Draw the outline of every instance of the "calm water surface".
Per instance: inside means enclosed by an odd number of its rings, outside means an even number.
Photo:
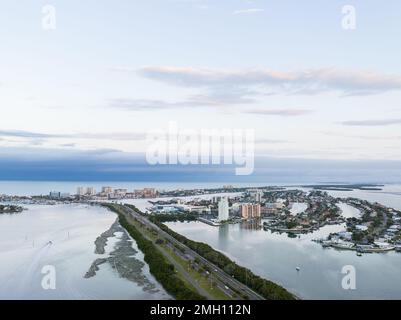
[[[82,205],[67,205],[45,206],[33,205],[21,214],[9,215],[0,215],[0,299],[168,299],[169,297],[149,272],[147,264],[142,268],[142,272],[156,287],[157,292],[144,291],[142,286],[122,278],[118,274],[109,264],[100,265],[99,270],[94,277],[87,279],[83,277],[95,259],[107,257],[118,240],[116,237],[109,238],[104,255],[94,254],[95,246],[94,241],[100,234],[109,229],[116,218],[116,215],[102,208]],[[56,271],[56,290],[44,290],[41,285],[43,277],[42,268],[48,265],[54,266]],[[133,241],[133,248],[137,250],[135,258],[143,262],[143,256]]]
[[[268,231],[250,229],[248,225],[240,224],[213,227],[200,222],[186,222],[182,223],[167,223],[170,228],[191,239],[207,243],[225,254],[238,263],[251,269],[255,273],[282,285],[302,298],[309,299],[401,299],[401,254],[393,252],[381,254],[366,254],[359,258],[353,251],[338,251],[331,248],[325,249],[310,239],[323,237],[331,232],[343,230],[344,226],[327,226],[312,234],[303,235],[299,238],[293,239],[284,234],[274,234]],[[356,269],[357,290],[343,290],[341,284],[343,276],[342,269],[344,265],[353,265]],[[296,267],[300,267],[300,271],[296,272]]]

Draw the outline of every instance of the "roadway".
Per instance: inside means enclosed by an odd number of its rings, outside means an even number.
[[[160,235],[166,239],[170,242],[184,249],[186,253],[191,255],[193,259],[197,258],[205,265],[208,267],[212,275],[227,286],[246,296],[251,300],[265,300],[262,296],[255,292],[251,289],[226,273],[221,269],[185,245],[166,232],[161,229],[156,225],[150,221],[127,206],[123,205],[122,207],[126,212],[145,225],[152,228]]]

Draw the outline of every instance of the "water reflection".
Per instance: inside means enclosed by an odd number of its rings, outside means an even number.
[[[262,229],[262,224],[261,219],[253,219],[255,220],[242,221],[244,222],[240,223],[240,227],[241,229],[252,230],[258,230]]]
[[[229,241],[229,225],[227,224],[225,224],[218,227],[218,239],[222,249],[224,250],[227,248]]]

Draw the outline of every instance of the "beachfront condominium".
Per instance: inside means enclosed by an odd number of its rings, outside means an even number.
[[[87,190],[87,195],[92,196],[96,194],[96,190],[92,187],[88,187]]]
[[[229,205],[227,197],[224,197],[219,201],[218,206],[218,220],[221,221],[225,221],[229,219]]]
[[[113,188],[108,186],[104,186],[103,188],[102,186],[102,193],[105,194],[109,194],[113,193]]]
[[[242,218],[247,219],[251,219],[260,218],[261,216],[261,208],[260,204],[242,204],[241,207],[241,214]]]
[[[96,190],[92,187],[78,187],[77,190],[77,195],[80,196],[84,196],[89,195],[87,196],[92,196],[96,194]]]
[[[86,188],[82,187],[78,187],[77,190],[77,195],[82,196],[86,194]]]

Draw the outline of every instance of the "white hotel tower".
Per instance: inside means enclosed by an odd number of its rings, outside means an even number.
[[[229,219],[229,205],[227,197],[223,197],[218,204],[218,220],[220,221],[224,221]]]

